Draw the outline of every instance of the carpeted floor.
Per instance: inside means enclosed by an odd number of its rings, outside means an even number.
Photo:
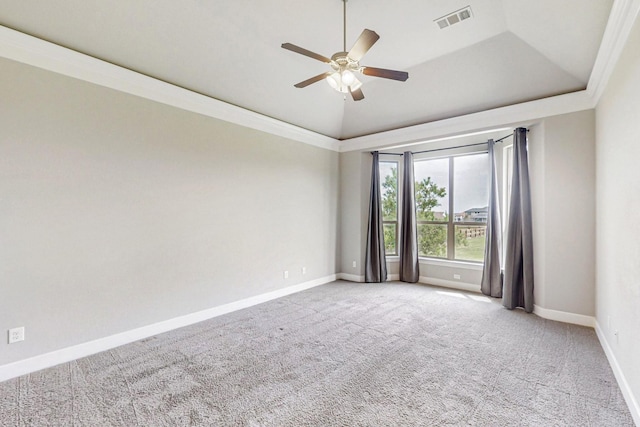
[[[518,310],[510,311],[483,296],[425,286],[398,283],[366,284],[336,282],[19,378],[0,383],[0,426],[17,426],[419,426],[633,426],[633,422],[593,329],[545,320]]]

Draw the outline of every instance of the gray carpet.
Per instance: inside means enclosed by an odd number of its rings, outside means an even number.
[[[0,383],[0,426],[17,426],[351,426],[633,426],[633,422],[593,329],[544,320],[518,310],[509,311],[481,296],[420,285],[393,283],[383,285],[336,282],[19,378]]]

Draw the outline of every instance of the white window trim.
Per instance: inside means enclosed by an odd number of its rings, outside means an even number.
[[[443,259],[433,258],[419,257],[418,261],[421,264],[428,265],[451,268],[459,269],[463,269],[477,271],[483,271],[483,263],[478,262],[464,261]],[[397,254],[392,256],[387,256],[386,261],[390,263],[394,263],[399,262],[400,258]]]
[[[462,269],[481,271],[483,270],[483,263],[477,262],[462,261],[454,260],[442,259],[419,257],[419,263],[422,264],[451,268]]]

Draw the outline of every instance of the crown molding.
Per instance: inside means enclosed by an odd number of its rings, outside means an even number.
[[[508,106],[457,117],[370,135],[343,140],[340,146],[340,152],[387,148],[401,144],[407,146],[447,138],[482,133],[507,126],[515,126],[548,117],[595,108],[591,98],[584,89],[583,91],[575,92]]]
[[[586,90],[503,107],[466,115],[364,136],[339,140],[202,95],[130,70],[5,27],[0,26],[0,56],[19,62],[186,110],[322,148],[342,152],[385,148],[401,145],[408,146],[429,141],[486,132],[500,127],[521,125],[547,117],[595,108],[604,91],[640,11],[640,0],[615,0]]]
[[[605,89],[627,41],[629,35],[640,11],[640,0],[615,0],[613,5],[596,59],[587,87],[587,93],[593,99],[594,107],[598,103]]]
[[[0,56],[15,61],[102,86],[189,111],[311,145],[335,151],[339,150],[340,141],[336,139],[269,117],[242,108],[171,84],[43,40],[0,25]]]

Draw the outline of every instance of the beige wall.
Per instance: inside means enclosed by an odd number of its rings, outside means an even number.
[[[340,222],[341,228],[340,238],[341,254],[340,271],[345,274],[359,277],[364,276],[365,240],[366,242],[367,225],[366,218],[368,214],[369,192],[369,186],[371,170],[371,155],[367,153],[355,152],[340,153],[340,166],[341,178],[340,182],[341,218]],[[355,261],[356,266],[352,267]]]
[[[597,256],[596,311],[597,320],[635,399],[636,416],[640,414],[640,241],[640,222],[638,218],[640,210],[640,167],[638,161],[640,157],[640,22],[637,20],[620,59],[596,111],[597,197],[597,221],[596,252]]]
[[[595,118],[594,109],[547,118],[530,128],[529,143],[530,175],[532,196],[534,247],[535,304],[543,308],[588,316],[595,316]]]
[[[13,62],[0,59],[0,279],[0,330],[25,325],[27,341],[10,345],[0,339],[0,365],[237,300],[335,274],[337,253],[339,157],[336,153],[184,111]],[[289,270],[289,280],[283,280],[283,270]]]

